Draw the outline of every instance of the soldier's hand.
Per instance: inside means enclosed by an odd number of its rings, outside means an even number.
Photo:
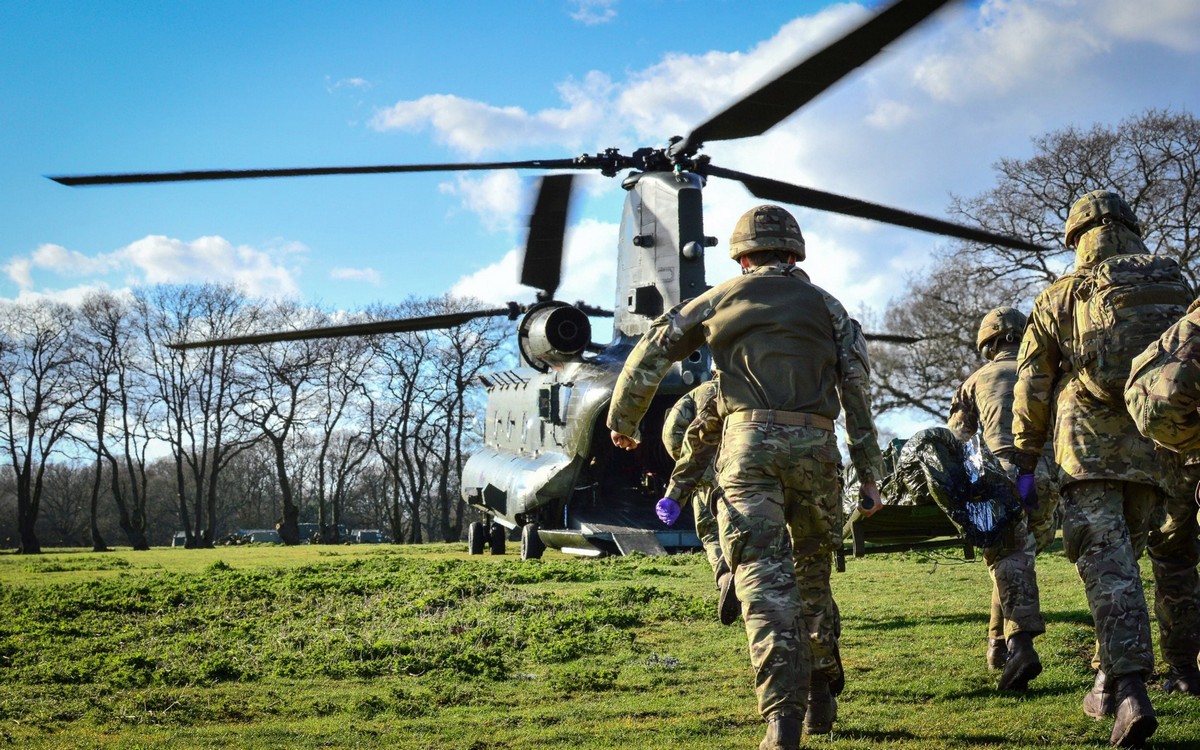
[[[876,480],[869,480],[863,482],[860,486],[860,495],[859,510],[862,517],[869,517],[878,511],[882,506],[881,496]]]
[[[613,443],[616,447],[631,451],[638,447],[639,442],[633,438],[622,434],[614,430],[611,433],[611,438]]]
[[[1039,508],[1039,499],[1037,494],[1036,479],[1034,473],[1021,473],[1016,480],[1016,486],[1020,499],[1022,507],[1027,511],[1031,512]]]
[[[667,497],[663,497],[656,503],[656,515],[662,522],[668,526],[672,526],[679,517],[681,513],[681,507],[673,498]]]

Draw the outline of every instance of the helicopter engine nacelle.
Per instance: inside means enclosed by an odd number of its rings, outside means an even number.
[[[518,340],[522,359],[529,365],[543,372],[552,367],[574,360],[590,342],[591,336],[590,322],[586,314],[579,309],[563,302],[548,301],[534,305],[523,318],[518,329]]]

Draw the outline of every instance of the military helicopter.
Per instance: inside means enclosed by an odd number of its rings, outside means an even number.
[[[699,546],[693,529],[664,528],[651,511],[673,464],[657,439],[666,413],[677,398],[711,375],[708,353],[701,349],[673,367],[664,380],[641,428],[648,439],[634,452],[613,449],[604,417],[625,357],[656,316],[706,289],[703,254],[718,241],[704,231],[701,193],[709,178],[735,179],[760,199],[832,212],[986,244],[1026,249],[1037,246],[1019,239],[836,194],[719,167],[699,152],[706,143],[761,135],[945,5],[950,0],[897,0],[854,30],[750,92],[682,137],[675,136],[665,146],[640,148],[627,155],[614,148],[573,158],[522,161],[278,169],[224,170],[61,176],[50,179],[72,186],[327,175],[511,169],[559,171],[543,179],[530,222],[520,282],[536,291],[536,302],[443,315],[183,343],[180,347],[229,345],[452,328],[483,316],[506,316],[517,321],[518,367],[480,377],[488,393],[483,446],[466,462],[461,479],[462,498],[484,516],[468,526],[469,552],[503,554],[508,537],[520,530],[521,558],[539,558],[547,546],[585,556],[638,552],[656,554]],[[563,244],[574,172],[586,170],[621,178],[626,194],[617,245],[617,288],[612,313],[583,303],[571,304],[555,299],[562,271]],[[592,343],[589,316],[613,316],[613,339],[607,344]],[[869,333],[867,339],[903,343],[913,339]]]

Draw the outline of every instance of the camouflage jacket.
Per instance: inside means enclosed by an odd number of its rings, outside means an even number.
[[[684,502],[688,499],[696,488],[713,485],[715,481],[714,461],[721,439],[722,421],[718,413],[718,380],[709,380],[681,397],[672,408],[664,421],[663,442],[675,465],[665,496]]]
[[[623,435],[638,437],[638,426],[670,365],[707,343],[722,378],[717,408],[722,416],[749,409],[767,409],[818,414],[834,420],[844,406],[851,458],[860,476],[879,480],[883,466],[871,411],[869,389],[869,363],[864,339],[839,301],[812,283],[804,272],[791,264],[764,266],[728,280],[657,318],[627,358],[615,387],[608,417],[609,428]]]
[[[1200,333],[1200,299],[1189,307],[1188,313],[1134,360],[1130,377],[1126,385],[1125,398],[1129,413],[1142,434],[1171,451],[1194,454],[1200,450]]]
[[[1017,358],[1015,349],[1010,347],[1000,350],[992,360],[984,364],[967,378],[958,389],[951,403],[947,426],[959,440],[964,442],[979,431],[985,445],[993,453],[1013,448],[1012,419],[1013,390],[1017,380]]]
[[[1022,453],[1040,455],[1049,436],[1054,435],[1054,452],[1061,484],[1088,479],[1120,480],[1155,485],[1161,481],[1153,443],[1140,435],[1128,413],[1094,397],[1080,379],[1073,349],[1074,302],[1078,288],[1087,275],[1078,271],[1061,276],[1037,297],[1021,344],[1018,360],[1018,379],[1014,388],[1013,427],[1014,446]]]

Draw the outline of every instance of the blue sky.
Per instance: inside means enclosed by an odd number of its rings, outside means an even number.
[[[72,189],[50,182],[43,175],[125,171],[346,165],[567,157],[616,145],[626,152],[686,131],[777,69],[860,22],[877,3],[639,0],[526,0],[522,2],[238,2],[11,2],[0,6],[0,298],[43,295],[75,300],[85,289],[167,281],[234,280],[256,295],[286,294],[339,309],[456,291],[494,302],[531,297],[516,285],[516,253],[532,175],[511,173],[365,176]],[[763,137],[710,145],[706,151],[720,165],[943,217],[950,194],[971,195],[990,186],[996,159],[1029,155],[1031,137],[1072,124],[1113,123],[1151,107],[1200,110],[1200,3],[1166,0],[986,0],[952,6]],[[797,210],[809,243],[809,273],[857,312],[881,309],[906,274],[918,272],[941,241],[930,235]],[[617,181],[589,174],[577,201],[561,298],[612,304],[612,261],[622,196]],[[723,244],[735,217],[757,202],[738,186],[713,182],[705,192],[706,230],[723,241],[708,258],[710,284],[734,273]]]

